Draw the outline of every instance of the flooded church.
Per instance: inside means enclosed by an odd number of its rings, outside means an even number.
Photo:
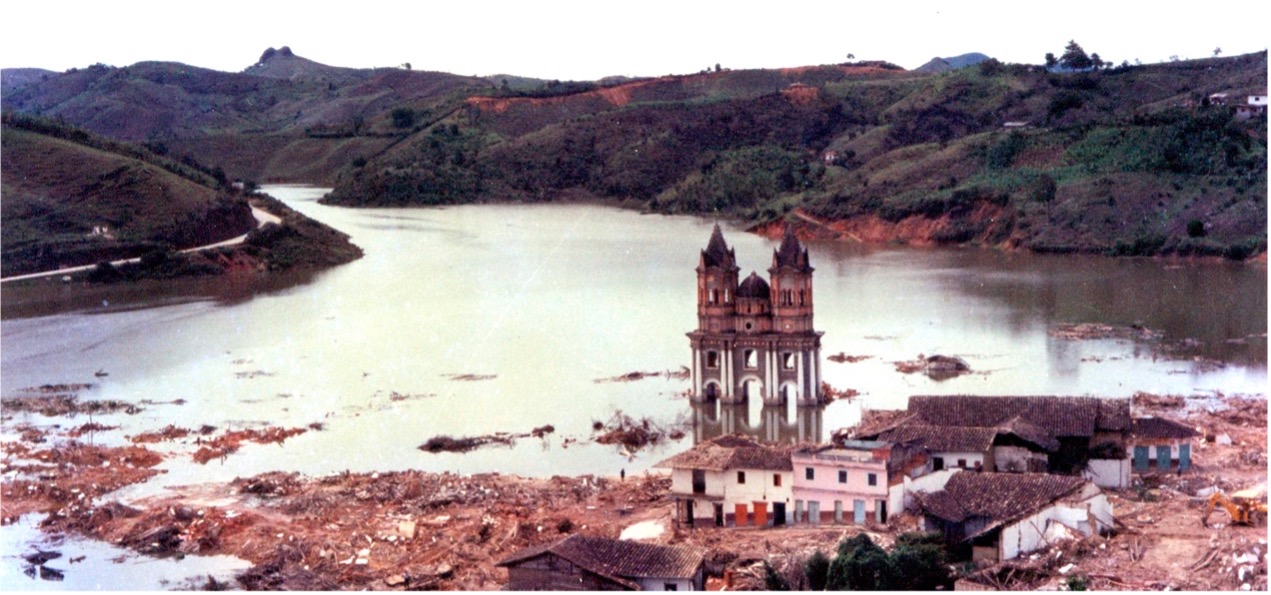
[[[716,225],[706,247],[701,253],[697,273],[698,328],[689,334],[692,351],[692,401],[700,403],[718,401],[729,404],[749,403],[759,398],[764,405],[815,405],[821,403],[820,334],[813,326],[813,269],[809,263],[807,251],[788,227],[778,250],[774,250],[768,281],[753,272],[741,282],[734,250],[727,246],[720,227]]]

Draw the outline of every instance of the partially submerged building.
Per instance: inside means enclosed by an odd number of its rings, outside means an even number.
[[[782,405],[792,401],[801,405],[815,405],[821,401],[820,332],[814,330],[812,273],[807,252],[789,227],[779,247],[774,252],[767,282],[754,271],[740,283],[734,250],[727,245],[717,224],[705,249],[701,251],[697,273],[698,328],[689,334],[692,354],[690,398],[695,402],[745,403],[760,400],[767,405]]]
[[[952,550],[970,548],[972,561],[989,564],[1011,559],[1046,545],[1046,533],[1056,524],[1089,537],[1110,528],[1113,522],[1112,506],[1098,486],[1079,477],[1032,473],[988,473],[958,472],[949,477],[943,489],[918,496],[922,529],[942,533]]]
[[[764,446],[748,438],[736,435],[725,435],[696,445],[691,449],[660,462],[655,467],[672,469],[671,495],[675,502],[675,521],[690,526],[768,526],[785,524],[790,521],[792,492],[792,467],[789,449]]]
[[[523,550],[499,562],[497,566],[508,568],[508,591],[577,591],[634,590],[667,591],[704,589],[704,574],[705,548],[686,546],[666,546],[604,538],[572,535],[560,541]]]

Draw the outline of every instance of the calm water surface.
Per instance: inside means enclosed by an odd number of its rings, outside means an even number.
[[[877,249],[830,242],[810,244],[823,352],[872,357],[856,363],[824,363],[824,378],[835,387],[857,389],[863,396],[818,410],[694,410],[681,395],[689,381],[660,377],[625,383],[596,381],[630,372],[676,370],[689,362],[688,333],[695,324],[695,267],[714,220],[657,216],[588,205],[484,205],[434,209],[352,210],[318,205],[323,189],[280,186],[266,189],[298,210],[348,233],[367,257],[321,273],[289,277],[200,280],[155,286],[70,289],[50,284],[39,306],[30,306],[31,290],[6,290],[2,371],[4,393],[45,383],[96,382],[83,398],[162,402],[184,398],[184,404],[151,404],[140,415],[97,418],[126,428],[93,437],[104,443],[169,424],[226,428],[325,425],[279,445],[253,446],[204,467],[180,455],[164,463],[168,473],[129,492],[136,496],[166,485],[222,480],[278,469],[317,474],[346,470],[500,471],[531,475],[638,472],[705,436],[736,428],[774,439],[819,439],[859,418],[859,407],[900,408],[912,394],[1034,394],[1127,396],[1137,392],[1266,394],[1266,266],[1210,263],[1180,267],[1157,261],[1016,255],[980,250]],[[661,423],[699,421],[687,438],[635,454],[588,442],[592,424],[620,412]],[[523,432],[553,424],[555,435],[462,454],[428,454],[416,448],[430,436]],[[1142,326],[1163,331],[1160,341],[1101,340],[1067,341],[1046,334],[1054,324],[1087,322]],[[892,364],[921,354],[960,355],[977,373],[941,382],[897,372]],[[745,277],[752,268],[766,276],[775,242],[726,227]],[[36,424],[69,423],[65,420],[33,419]]]

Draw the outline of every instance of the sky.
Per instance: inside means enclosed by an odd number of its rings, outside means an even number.
[[[636,2],[523,1],[427,2],[404,0],[289,1],[271,0],[201,2],[21,0],[0,7],[5,24],[0,39],[0,67],[35,67],[58,71],[100,63],[118,67],[149,60],[170,61],[235,73],[255,63],[266,48],[289,46],[296,54],[328,65],[364,68],[411,64],[413,68],[465,75],[509,74],[559,80],[592,80],[612,75],[643,76],[693,73],[717,64],[731,69],[787,67],[845,62],[849,53],[857,60],[884,60],[912,69],[933,58],[980,52],[1007,62],[1040,64],[1048,51],[1060,55],[1070,39],[1112,63],[1212,57],[1219,47],[1224,57],[1266,50],[1271,33],[1271,1],[1243,0],[1209,3],[1120,2],[940,2],[924,0],[867,3],[846,1],[714,2],[643,0]]]

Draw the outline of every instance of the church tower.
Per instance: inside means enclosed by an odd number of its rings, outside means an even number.
[[[768,282],[753,272],[739,283],[735,252],[727,246],[720,227],[716,225],[697,266],[698,288],[698,328],[689,334],[693,355],[691,399],[696,402],[745,403],[753,399],[761,399],[765,405],[780,405],[793,401],[799,405],[814,405],[821,402],[820,333],[813,329],[812,272],[807,251],[789,229],[774,254]]]

